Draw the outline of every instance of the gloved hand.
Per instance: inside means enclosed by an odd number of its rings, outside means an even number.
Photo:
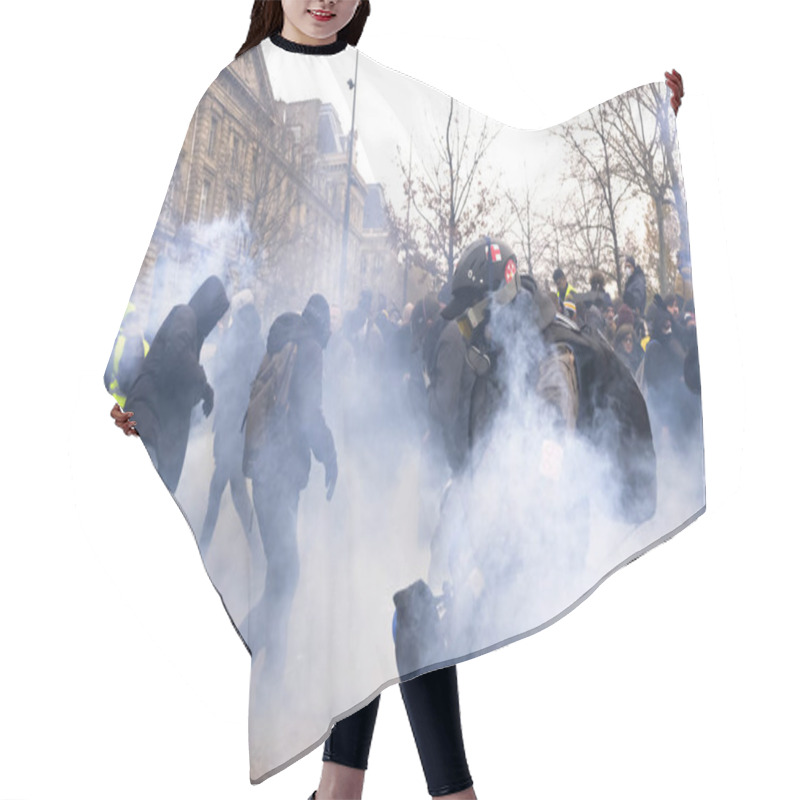
[[[203,412],[206,418],[211,414],[214,406],[214,392],[212,387],[207,383],[204,390],[203,397]]]
[[[325,483],[327,491],[326,499],[330,501],[333,495],[338,476],[338,467],[335,457],[332,461],[325,465]]]

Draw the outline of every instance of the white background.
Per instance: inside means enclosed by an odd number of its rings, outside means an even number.
[[[530,128],[549,127],[675,66],[685,77],[686,97],[678,121],[691,229],[706,424],[708,513],[679,536],[612,577],[579,610],[535,637],[459,667],[465,740],[478,795],[486,798],[778,798],[798,796],[797,538],[796,298],[797,151],[796,70],[789,58],[791,25],[782,3],[598,2],[376,0],[361,48],[375,59],[430,83],[502,122]],[[253,789],[248,782],[247,728],[248,658],[203,570],[192,536],[139,444],[113,427],[101,377],[192,113],[206,87],[232,58],[247,31],[250,1],[53,2],[3,4],[2,218],[3,222],[3,519],[0,549],[0,798],[307,798],[319,778],[319,752]],[[364,797],[384,799],[426,797],[424,781],[397,688],[384,692]]]

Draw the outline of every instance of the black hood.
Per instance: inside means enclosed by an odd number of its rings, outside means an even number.
[[[286,312],[276,318],[269,331],[267,341],[267,353],[272,354],[279,352],[288,342],[297,342],[307,338],[314,338],[311,328],[301,315],[293,312]]]
[[[204,281],[191,298],[189,305],[195,313],[197,319],[198,333],[201,341],[205,339],[228,309],[229,303],[224,287],[220,279],[214,275]]]
[[[661,331],[667,322],[673,324],[673,319],[671,313],[655,304],[651,312],[651,321],[652,329],[650,334],[652,339],[665,343],[671,340],[673,334],[665,334]]]
[[[320,345],[324,349],[331,335],[330,312],[329,306],[327,301],[321,294],[313,294],[302,313],[302,317],[306,322]]]

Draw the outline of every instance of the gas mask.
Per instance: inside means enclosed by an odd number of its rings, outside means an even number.
[[[495,292],[487,296],[466,310],[456,321],[462,336],[468,344],[466,358],[469,365],[478,376],[483,376],[491,369],[492,363],[490,352],[490,346],[486,336],[486,330],[490,317],[490,306],[506,306],[519,294],[521,284],[519,274],[515,271],[512,277]]]

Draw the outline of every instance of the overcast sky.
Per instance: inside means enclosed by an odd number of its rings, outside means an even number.
[[[435,133],[444,131],[449,111],[449,95],[361,54],[359,60],[356,126],[359,135],[356,156],[357,169],[367,182],[379,182],[385,186],[387,198],[398,208],[405,206],[401,175],[397,165],[397,149],[399,145],[405,164],[412,139],[415,170],[419,175],[420,160],[430,164],[434,160],[433,139]],[[484,177],[524,197],[526,185],[530,186],[535,209],[543,213],[568,194],[571,184],[562,180],[568,161],[567,147],[550,129],[528,130],[504,124],[502,120],[489,119],[490,130],[499,133],[487,152],[484,164]],[[335,107],[344,132],[349,131],[353,94],[347,83],[355,73],[356,51],[351,47],[337,55],[324,58],[308,57],[298,64],[296,54],[288,53],[267,41],[263,45],[270,79],[276,98],[290,102],[317,97]],[[623,230],[641,225],[643,203],[635,203],[621,214],[618,223]],[[487,116],[462,104],[460,110],[463,131],[469,113],[471,136],[474,140]]]

